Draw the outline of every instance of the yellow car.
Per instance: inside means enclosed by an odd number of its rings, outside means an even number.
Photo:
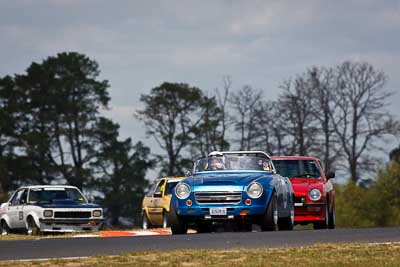
[[[144,198],[142,204],[142,211],[143,221],[142,228],[147,229],[152,226],[161,226],[164,228],[166,228],[168,224],[167,219],[167,215],[169,211],[172,191],[175,187],[177,183],[185,177],[164,177],[156,180],[154,184]]]

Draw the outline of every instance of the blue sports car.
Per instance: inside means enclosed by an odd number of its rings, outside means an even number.
[[[199,232],[210,232],[213,227],[219,224],[225,225],[233,225],[232,229],[251,231],[253,224],[259,224],[262,231],[287,230],[292,230],[294,221],[293,190],[289,179],[277,174],[269,155],[261,151],[240,151],[220,152],[211,152],[208,157],[195,161],[191,175],[177,184],[172,196],[169,217],[169,222],[173,234],[185,234],[189,226],[195,228]]]

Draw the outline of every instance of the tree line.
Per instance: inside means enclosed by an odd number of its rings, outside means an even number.
[[[262,150],[274,155],[312,155],[321,158],[328,171],[340,166],[348,172],[353,183],[364,182],[369,176],[364,175],[368,171],[376,171],[378,167],[376,153],[387,137],[399,135],[399,123],[386,109],[393,93],[386,89],[387,76],[368,63],[358,62],[345,62],[337,66],[328,68],[322,67],[313,67],[291,79],[283,81],[280,86],[281,92],[275,100],[269,98],[270,92],[266,89],[254,89],[247,84],[234,92],[230,77],[224,77],[222,87],[208,93],[187,84],[173,83],[164,83],[152,89],[150,93],[140,97],[145,107],[137,112],[136,117],[144,123],[148,135],[152,136],[165,154],[159,155],[161,166],[161,173],[165,175],[180,175],[190,168],[191,160],[203,156],[214,150],[236,149],[241,150]]]
[[[100,70],[96,61],[80,53],[70,52],[51,56],[39,63],[33,62],[23,74],[0,77],[0,198],[5,199],[7,194],[21,185],[36,184],[66,183],[80,188],[105,207],[112,224],[120,224],[120,217],[136,217],[136,224],[141,211],[141,201],[149,182],[145,178],[148,170],[157,168],[161,175],[183,175],[191,166],[192,160],[206,155],[213,150],[263,150],[273,155],[313,155],[321,158],[328,170],[340,165],[347,169],[353,182],[363,181],[363,173],[374,168],[374,154],[383,138],[399,133],[398,121],[386,110],[392,93],[386,89],[387,76],[368,63],[346,62],[334,67],[313,67],[298,75],[281,83],[279,96],[275,100],[264,96],[270,95],[268,89],[255,89],[248,85],[234,90],[231,77],[223,77],[221,87],[208,91],[183,83],[165,82],[139,97],[143,108],[136,111],[131,123],[144,124],[147,132],[158,144],[160,153],[154,155],[142,141],[120,138],[118,123],[101,115],[101,109],[106,109],[110,101],[108,81],[99,79]]]
[[[141,214],[140,202],[148,182],[145,178],[146,171],[154,166],[154,160],[150,158],[150,150],[141,141],[134,143],[130,138],[124,139],[119,138],[119,125],[111,120],[100,115],[100,108],[107,108],[110,98],[108,91],[109,81],[97,79],[100,73],[98,63],[84,55],[77,53],[61,53],[54,57],[49,57],[40,63],[32,63],[24,74],[0,78],[0,193],[7,193],[22,185],[37,184],[65,183],[76,186],[88,192],[92,192],[93,198],[105,206],[112,224],[118,224],[118,220],[122,215]]]

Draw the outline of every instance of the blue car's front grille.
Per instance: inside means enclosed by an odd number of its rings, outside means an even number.
[[[242,192],[195,192],[195,198],[197,203],[200,204],[236,204],[241,202],[242,196]]]

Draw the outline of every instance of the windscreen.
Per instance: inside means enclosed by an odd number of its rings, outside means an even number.
[[[268,158],[264,157],[250,156],[249,155],[243,156],[234,156],[229,155],[225,156],[216,156],[204,158],[199,160],[194,163],[193,173],[203,172],[208,171],[216,171],[237,170],[260,171],[272,171],[272,166],[271,162]]]
[[[29,203],[46,204],[50,204],[58,200],[71,200],[78,203],[87,203],[86,199],[83,196],[77,189],[73,188],[65,188],[59,187],[61,188],[31,188],[29,195]]]
[[[178,183],[178,181],[174,181],[172,182],[167,182],[165,189],[165,193],[163,194],[167,195],[171,195],[172,193],[172,191]]]
[[[273,162],[277,172],[282,176],[292,178],[321,178],[321,173],[316,161],[314,160],[274,160]]]

